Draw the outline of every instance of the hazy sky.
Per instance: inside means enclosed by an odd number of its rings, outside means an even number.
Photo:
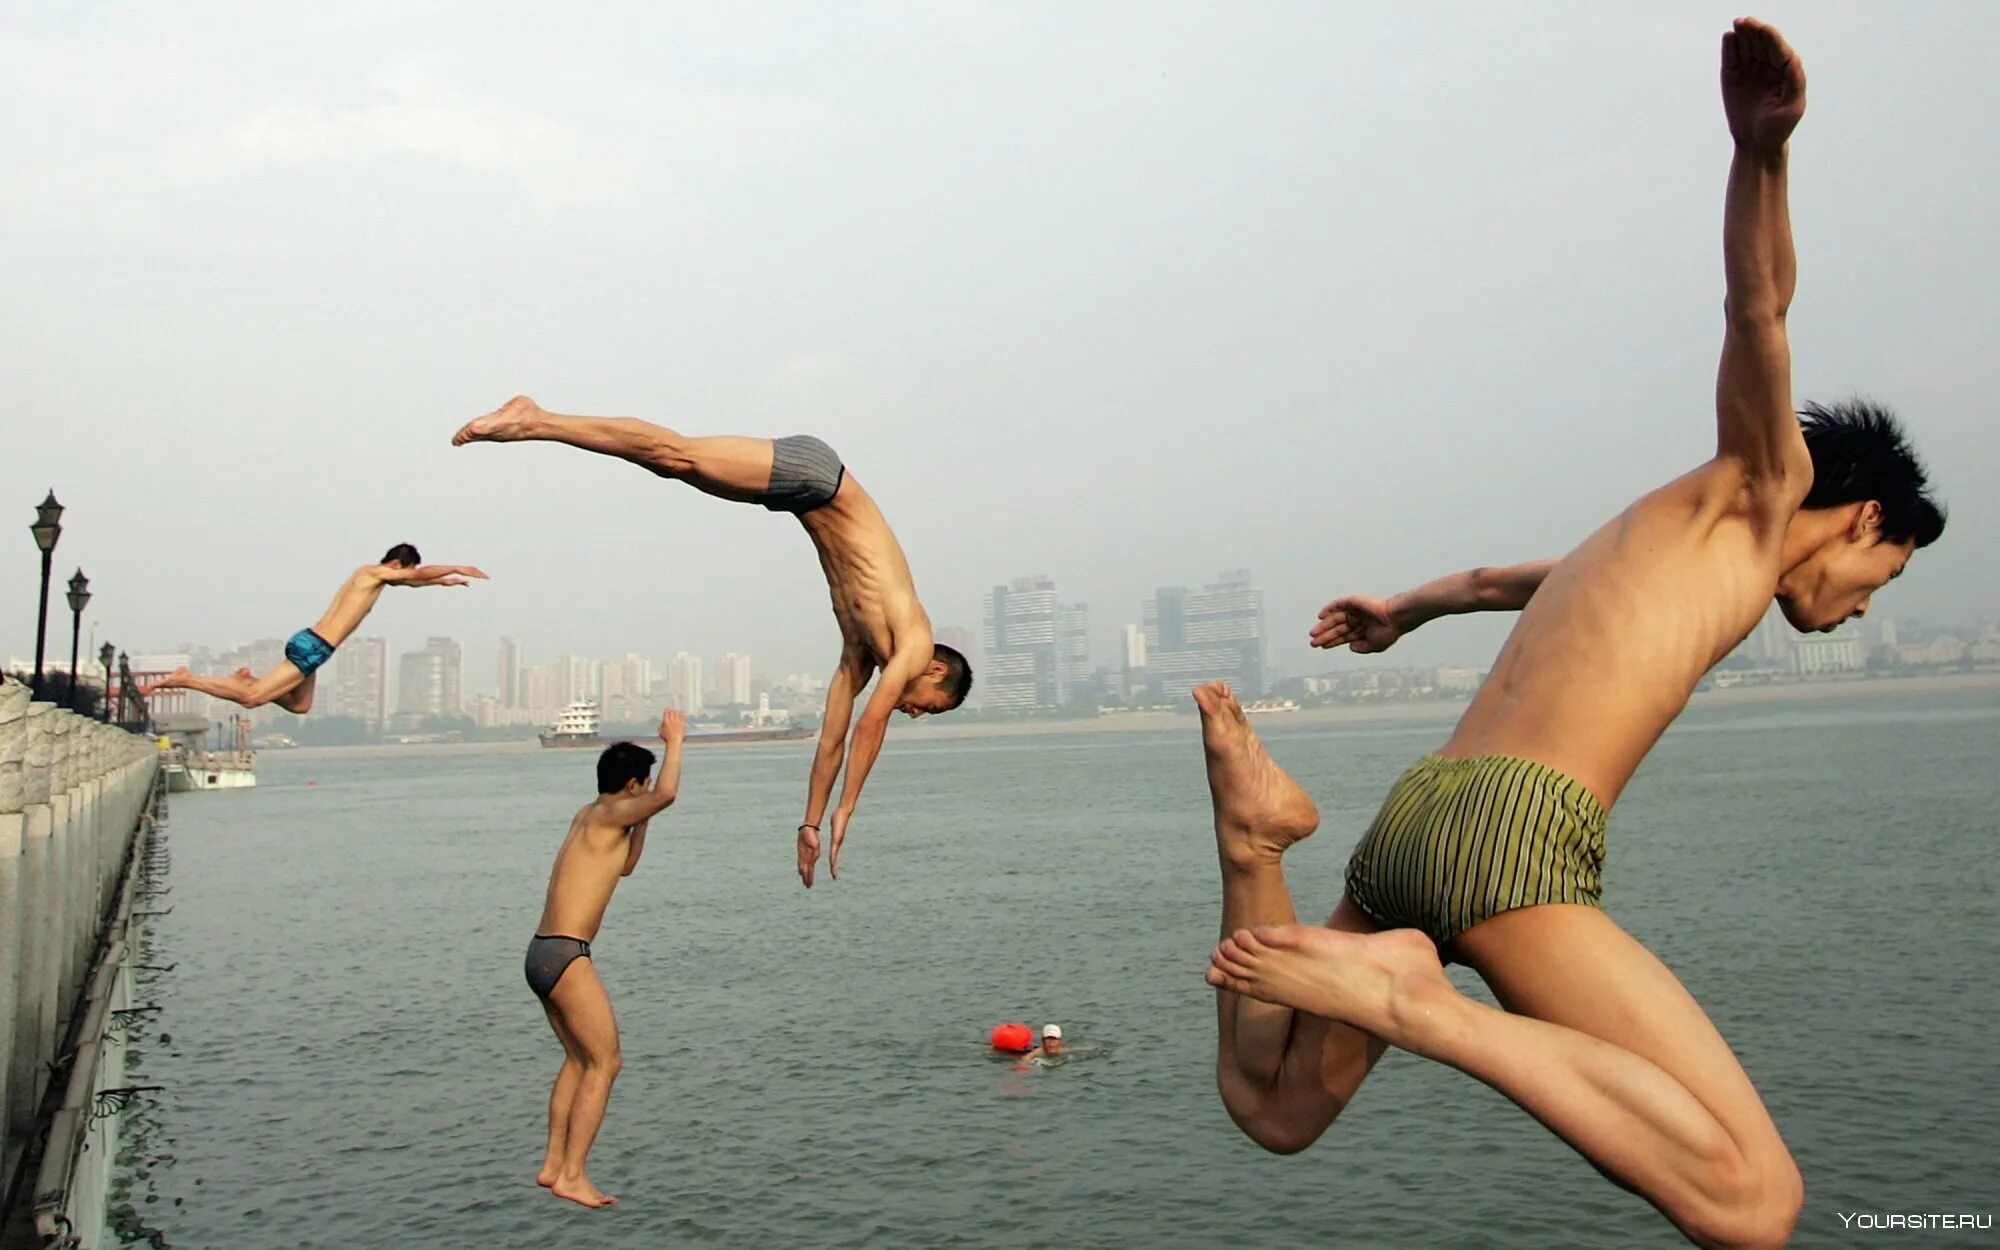
[[[57,570],[86,569],[98,594],[87,621],[133,651],[284,635],[314,620],[345,573],[401,539],[494,576],[474,589],[389,593],[368,626],[404,649],[437,632],[467,641],[469,684],[490,689],[493,638],[514,633],[528,654],[750,650],[764,672],[831,668],[839,646],[813,553],[797,524],[562,447],[448,447],[457,424],[520,391],[559,411],[638,415],[693,432],[818,433],[840,450],[898,530],[936,624],[976,627],[982,589],[1036,571],[1090,605],[1101,654],[1151,589],[1246,565],[1266,591],[1279,666],[1319,667],[1302,640],[1318,603],[1349,589],[1384,593],[1463,565],[1558,555],[1637,494],[1709,455],[1720,308],[1719,212],[1729,149],[1715,85],[1723,6],[1520,5],[1409,14],[1392,5],[975,4],[519,6],[398,2],[348,5],[7,5],[0,13],[4,410],[0,424],[0,567],[9,590],[0,654],[33,650],[31,509],[50,485],[70,509]],[[2000,6],[1790,4],[1766,10],[1802,51],[1812,88],[1792,163],[1800,285],[1791,323],[1800,398],[1866,391],[1906,414],[1952,512],[1949,531],[1876,605],[1890,615],[2000,613],[1994,567],[1996,191],[1991,124],[2000,102],[1980,51],[2000,39]],[[1403,649],[1411,662],[1490,656],[1504,621],[1438,624]]]

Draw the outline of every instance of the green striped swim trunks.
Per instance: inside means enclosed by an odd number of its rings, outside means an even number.
[[[1496,756],[1449,758],[1426,756],[1396,783],[1372,825],[1353,851],[1346,873],[1346,893],[1368,917],[1383,928],[1418,928],[1440,946],[1500,912],[1538,904],[1567,903],[1600,906],[1606,813],[1595,797],[1581,784],[1549,768],[1527,760]]]

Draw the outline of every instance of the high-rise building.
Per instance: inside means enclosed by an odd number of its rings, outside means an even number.
[[[615,700],[620,700],[630,693],[625,687],[625,670],[622,662],[608,661],[599,666],[599,689],[602,704],[607,708]]]
[[[700,657],[679,651],[674,657],[669,670],[668,697],[669,704],[687,714],[697,714],[703,710],[702,661]]]
[[[559,702],[564,705],[580,700],[599,701],[601,694],[600,667],[599,661],[571,655],[562,657],[559,662],[561,676],[558,692]]]
[[[1791,667],[1795,634],[1781,611],[1775,605],[1769,608],[1752,635],[1754,659],[1782,667]]]
[[[523,667],[520,644],[512,637],[503,637],[499,640],[496,702],[498,707],[504,709],[523,707],[522,674]]]
[[[388,712],[389,645],[386,637],[350,637],[335,653],[328,665],[330,684],[330,710],[333,715],[356,718],[374,728],[382,727]]]
[[[564,666],[559,660],[524,670],[522,686],[522,706],[541,716],[547,716],[559,710],[567,702],[562,697]]]
[[[1144,603],[1144,650],[1149,688],[1157,698],[1180,698],[1204,681],[1228,680],[1240,695],[1255,697],[1264,694],[1266,678],[1264,609],[1262,592],[1251,586],[1248,570],[1228,570],[1198,592],[1182,587],[1162,587]]]
[[[978,688],[983,692],[982,705],[989,708],[1016,709],[1059,706],[1067,700],[1064,612],[1052,580],[1044,576],[1027,576],[995,588],[982,599],[984,650]]]
[[[747,706],[751,703],[751,687],[752,683],[750,657],[746,654],[727,652],[721,658],[717,669],[715,692],[717,702],[724,705]]]
[[[1128,623],[1123,628],[1122,662],[1126,670],[1143,670],[1146,666],[1146,637],[1144,629],[1141,625]]]
[[[1127,699],[1136,699],[1144,695],[1148,688],[1146,637],[1143,625],[1128,622],[1123,628],[1121,652],[1120,695]]]
[[[405,653],[400,660],[397,706],[398,715],[414,717],[456,717],[464,715],[462,646],[455,640],[443,637],[430,637],[422,651]]]
[[[627,698],[642,699],[652,696],[654,682],[651,658],[634,653],[627,653],[622,662],[624,686]]]
[[[1088,606],[1084,604],[1071,604],[1061,606],[1058,623],[1058,647],[1062,686],[1062,701],[1066,703],[1087,698],[1094,699],[1100,694],[1091,661]]]
[[[397,712],[400,717],[442,716],[442,659],[426,650],[405,653],[400,656],[397,689]]]
[[[432,637],[427,639],[426,649],[439,655],[443,678],[441,715],[457,717],[465,715],[463,646],[457,640],[443,637]]]

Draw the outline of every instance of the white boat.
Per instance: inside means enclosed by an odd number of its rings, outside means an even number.
[[[583,747],[607,745],[612,741],[600,732],[601,718],[596,704],[588,700],[579,700],[569,705],[553,725],[537,735],[543,747]],[[695,745],[710,743],[783,741],[801,739],[811,736],[813,731],[803,728],[788,726],[692,727],[686,733],[686,742]]]
[[[225,789],[254,788],[257,784],[253,756],[228,753],[190,753],[178,753],[178,758],[170,758],[164,770],[169,790],[176,792]]]
[[[1254,715],[1283,712],[1295,712],[1300,710],[1300,705],[1292,700],[1284,699],[1265,699],[1252,702],[1244,706],[1245,715]]]
[[[205,717],[166,717],[156,718],[156,727],[161,733],[162,769],[169,792],[252,788],[256,786],[255,753],[248,745],[248,719],[238,716],[229,730],[231,749],[216,751],[207,750],[207,734],[210,726]]]
[[[597,705],[591,700],[578,700],[570,704],[559,716],[556,722],[537,736],[543,747],[584,747],[602,744],[606,741],[599,733],[601,721]]]

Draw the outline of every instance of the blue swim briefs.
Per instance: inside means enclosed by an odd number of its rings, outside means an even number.
[[[335,648],[310,628],[298,630],[285,644],[285,657],[305,676],[310,676],[333,656]]]

